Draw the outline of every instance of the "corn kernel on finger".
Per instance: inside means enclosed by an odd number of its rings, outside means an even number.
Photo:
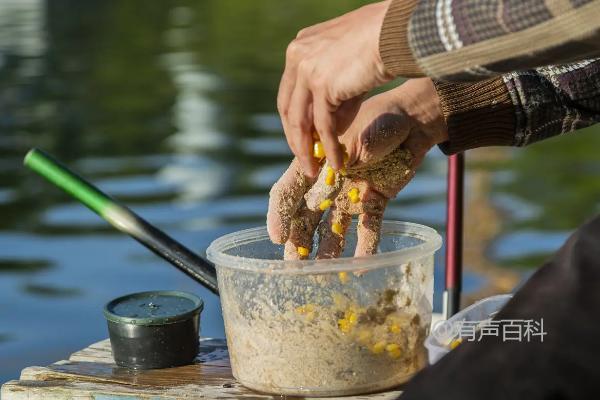
[[[325,199],[320,203],[319,208],[321,211],[325,211],[331,207],[333,203],[334,202],[330,199]]]
[[[325,158],[326,157],[324,147],[321,141],[315,141],[313,145],[313,157],[319,160],[321,160]]]
[[[331,226],[331,228],[332,232],[338,235],[342,235],[344,232],[343,228],[341,224],[337,222],[334,222]]]
[[[336,179],[336,175],[335,171],[332,167],[328,166],[327,169],[327,174],[325,180],[325,184],[329,186],[333,186],[335,183]]]
[[[353,188],[349,190],[347,195],[350,200],[353,204],[359,203],[360,201],[360,192],[358,188]]]

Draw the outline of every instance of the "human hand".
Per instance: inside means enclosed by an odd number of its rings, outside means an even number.
[[[298,159],[294,159],[288,169],[271,190],[267,220],[267,226],[271,240],[276,243],[285,243],[285,259],[306,259],[312,248],[314,233],[325,211],[329,210],[327,219],[319,230],[320,241],[316,258],[334,258],[340,255],[344,247],[344,237],[354,214],[359,216],[357,229],[358,239],[354,256],[362,256],[375,253],[378,245],[382,218],[388,200],[394,197],[410,180],[428,150],[435,145],[447,140],[447,131],[436,91],[430,79],[423,78],[411,80],[399,87],[366,100],[361,107],[352,123],[340,139],[347,152],[346,168],[336,173],[326,161],[321,167],[319,177],[312,178],[305,175]]]
[[[386,70],[379,54],[379,37],[382,24],[389,4],[389,0],[368,5],[334,19],[303,29],[289,45],[286,54],[286,66],[280,83],[277,104],[289,146],[297,158],[305,174],[314,179],[320,166],[312,156],[313,132],[318,132],[331,166],[338,171],[343,166],[343,151],[337,136],[346,130],[358,111],[364,94],[373,88],[381,85],[393,78]]]

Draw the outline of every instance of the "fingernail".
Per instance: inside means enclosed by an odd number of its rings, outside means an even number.
[[[330,167],[334,169],[335,171],[339,170],[339,163],[338,163],[336,158],[335,155],[331,155],[333,156],[327,156],[327,161]]]

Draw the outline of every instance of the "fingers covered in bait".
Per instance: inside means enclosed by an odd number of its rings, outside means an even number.
[[[314,185],[307,191],[305,198],[307,207],[311,210],[315,211],[329,208],[332,205],[327,200],[333,201],[338,193],[343,180],[343,176],[331,168],[328,163],[325,163]]]
[[[306,259],[312,251],[314,233],[318,225],[320,241],[316,259],[338,258],[344,250],[346,233],[354,215],[358,216],[356,256],[364,256],[376,253],[379,242],[384,211],[389,198],[393,198],[410,180],[414,174],[412,166],[413,159],[410,151],[400,147],[391,152],[383,159],[367,165],[359,165],[348,168],[345,174],[334,171],[326,162],[315,180],[308,179],[302,172],[298,164],[293,163],[285,174],[276,184],[271,192],[268,222],[269,235],[275,243],[285,243],[285,259],[292,260]],[[327,220],[319,224],[323,213],[328,213]]]
[[[312,250],[314,233],[322,216],[322,212],[309,210],[304,202],[295,216],[291,220],[289,237],[286,243],[284,251],[284,259],[289,260],[298,260],[307,259]]]
[[[344,248],[345,242],[345,235],[352,221],[352,216],[344,211],[337,208],[338,207],[332,207],[326,220],[319,225],[319,235],[320,239],[316,259],[325,259],[336,258],[340,256]]]
[[[268,212],[267,215],[267,229],[271,240],[275,243],[282,244],[286,242],[290,235],[291,224],[301,205],[304,204],[304,196],[309,189],[314,183],[315,179],[308,178],[303,172],[298,160],[294,159],[290,166],[272,188],[270,192]]]

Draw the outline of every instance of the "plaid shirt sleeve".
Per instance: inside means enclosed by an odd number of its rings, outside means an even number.
[[[553,136],[582,128],[600,122],[600,21],[600,0],[392,0],[383,24],[380,40],[380,54],[387,68],[394,74],[408,77],[417,76],[428,76],[434,79],[448,127],[449,141],[439,146],[447,155],[473,148],[493,145],[522,146]]]
[[[392,0],[383,23],[380,39],[380,54],[388,70],[395,75],[411,77],[423,75],[442,80],[479,80],[518,70],[525,70],[551,64],[562,64],[600,56],[600,0]]]
[[[547,138],[577,130],[600,122],[600,58],[575,63],[544,67],[505,74],[499,77],[474,83],[435,82],[448,127],[449,141],[439,146],[447,155],[473,148],[496,145],[513,146],[524,146]]]

